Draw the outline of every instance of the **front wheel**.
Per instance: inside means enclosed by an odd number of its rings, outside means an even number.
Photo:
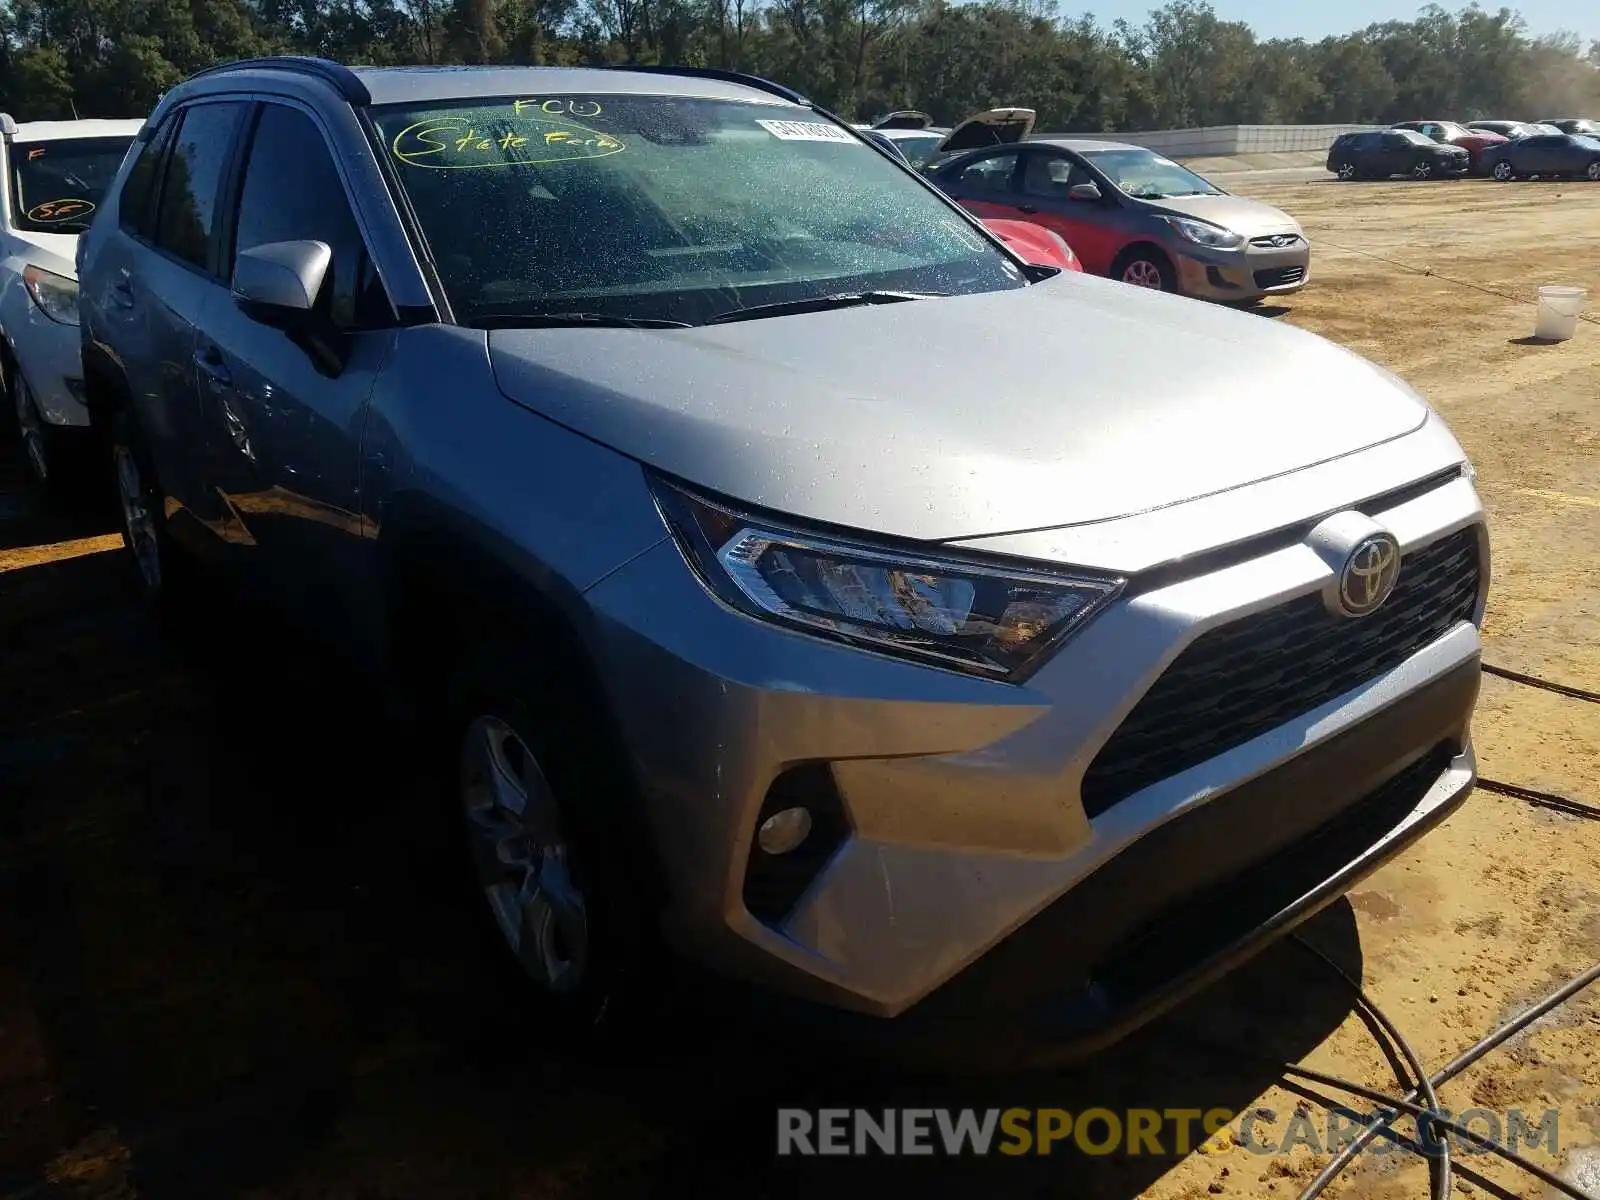
[[[1356,179],[1358,174],[1356,164],[1347,160],[1337,164],[1335,172],[1339,180],[1348,182]]]
[[[1600,158],[1590,162],[1587,166],[1584,173],[1584,177],[1591,182],[1600,182]]]
[[[1113,266],[1112,277],[1133,286],[1174,293],[1177,289],[1176,275],[1172,264],[1165,256],[1154,250],[1138,250],[1125,255]]]
[[[1492,175],[1495,180],[1502,182],[1511,181],[1514,177],[1514,171],[1511,163],[1507,160],[1500,160],[1495,163],[1492,170]]]
[[[617,1045],[634,1029],[650,988],[661,988],[653,930],[641,897],[638,830],[621,795],[627,789],[615,755],[606,749],[592,722],[581,717],[572,682],[530,656],[506,655],[502,649],[472,655],[457,670],[449,688],[457,767],[456,792],[472,890],[499,952],[562,1035],[596,1037],[594,1050]]]
[[[1414,179],[1425,180],[1432,178],[1433,172],[1433,165],[1428,159],[1419,159],[1414,163],[1411,174]]]

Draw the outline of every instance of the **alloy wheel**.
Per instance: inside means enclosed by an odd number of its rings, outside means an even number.
[[[113,448],[113,461],[125,535],[147,594],[153,596],[160,592],[162,579],[160,547],[155,519],[135,456],[127,445],[119,444]]]
[[[500,931],[526,973],[541,987],[554,994],[571,994],[585,981],[591,949],[586,898],[573,872],[570,846],[563,832],[557,800],[533,753],[510,725],[495,716],[480,716],[469,724],[462,746],[460,792],[472,856],[479,882]]]
[[[1493,177],[1500,182],[1509,181],[1512,177],[1512,171],[1511,164],[1507,161],[1503,160],[1496,163],[1493,169]]]
[[[1158,265],[1148,259],[1140,258],[1127,263],[1122,274],[1122,281],[1134,286],[1160,290],[1164,287]]]
[[[1585,173],[1587,179],[1591,181],[1600,181],[1600,160],[1595,160],[1588,164]]]
[[[26,382],[18,371],[14,377],[12,390],[17,421],[25,452],[31,470],[39,483],[47,483],[49,479],[49,464],[42,423]]]
[[[1356,175],[1356,165],[1352,162],[1341,162],[1337,168],[1337,175],[1340,180],[1347,181],[1353,180]]]
[[[1414,164],[1413,171],[1413,177],[1420,180],[1424,180],[1430,178],[1432,173],[1432,168],[1430,163],[1426,161],[1420,161]]]

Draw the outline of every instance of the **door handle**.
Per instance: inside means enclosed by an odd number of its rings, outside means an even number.
[[[1039,210],[1036,206],[1021,204],[1017,206],[1019,212],[1026,214],[1036,214]]]
[[[111,294],[113,302],[118,306],[124,308],[131,308],[134,303],[134,297],[130,274],[125,268],[118,271],[118,279],[112,284]]]
[[[231,386],[231,376],[223,362],[219,351],[213,346],[208,346],[195,354],[194,363],[209,385],[215,389],[221,390]]]

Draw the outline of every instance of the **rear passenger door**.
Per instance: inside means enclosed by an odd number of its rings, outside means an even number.
[[[226,525],[220,499],[205,489],[206,429],[196,388],[195,334],[218,291],[218,202],[248,105],[235,100],[199,101],[175,112],[142,150],[119,199],[121,233],[109,258],[111,284],[101,306],[105,324],[102,334],[123,366],[142,434],[150,450],[164,492],[199,522],[174,520],[175,531],[193,534],[203,527],[220,533]]]
[[[266,244],[317,240],[331,248],[331,265],[306,327],[290,333],[252,318],[225,289],[197,338],[205,411],[218,452],[213,481],[250,538],[239,557],[258,568],[252,573],[279,604],[323,629],[339,629],[353,614],[344,611],[365,558],[358,506],[361,421],[378,372],[392,349],[398,327],[330,143],[314,113],[286,100],[262,102],[253,118],[225,224],[224,255],[228,278],[240,252]]]
[[[937,176],[941,188],[957,199],[966,208],[981,218],[1023,219],[1013,187],[1020,156],[1018,151],[1010,150],[988,154],[961,164],[953,164]]]

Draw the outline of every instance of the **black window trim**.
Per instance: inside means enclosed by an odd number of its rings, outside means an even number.
[[[251,98],[250,110],[246,115],[232,155],[221,195],[224,219],[218,232],[218,263],[233,263],[236,256],[237,223],[246,168],[263,111],[269,105],[290,109],[307,117],[318,134],[332,165],[347,207],[366,256],[376,274],[388,312],[388,321],[349,327],[341,332],[352,334],[395,328],[402,324],[380,261],[374,253],[364,214],[354,200],[349,178],[331,141],[325,124],[313,107],[293,97],[258,93]],[[231,277],[222,282],[231,290]]]
[[[183,124],[191,110],[208,104],[229,104],[248,110],[251,103],[250,97],[236,94],[209,94],[178,105],[167,119],[177,118],[179,122],[175,127],[162,156],[156,188],[151,235],[147,237],[132,231],[127,231],[146,248],[176,265],[212,281],[227,284],[219,275],[218,236],[219,232],[215,219],[209,234],[206,266],[198,265],[159,244],[161,204],[164,200],[167,169],[173,150],[182,134]],[[225,194],[231,169],[236,162],[240,141],[240,133],[249,114],[246,110],[236,122],[227,159],[218,180],[218,191],[213,200],[214,206],[220,205]]]
[[[157,155],[145,200],[145,207],[141,216],[144,223],[151,223],[159,209],[159,202],[164,185],[166,161],[171,149],[176,122],[176,114],[170,113],[145,137],[137,136],[134,144],[140,148],[140,158],[131,165],[117,196],[118,218],[119,229],[142,244],[153,246],[153,242],[137,227],[125,223],[124,202],[129,184],[142,156],[153,151]]]

